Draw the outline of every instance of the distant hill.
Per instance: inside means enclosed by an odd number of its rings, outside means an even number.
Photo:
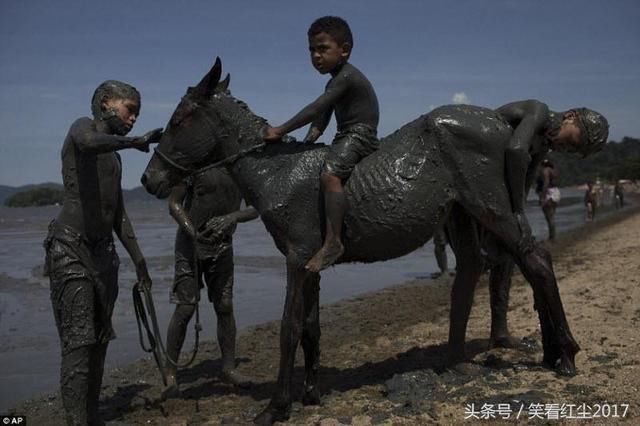
[[[125,203],[136,202],[160,202],[155,196],[150,194],[141,186],[135,188],[127,190],[127,189],[123,190],[123,194]]]
[[[16,187],[3,185],[0,185],[0,204],[4,205],[6,200],[15,194],[40,188],[47,188],[59,190],[63,189],[62,185],[58,183],[47,182],[47,183],[25,185]],[[147,193],[142,186],[140,186],[129,190],[125,189],[123,192],[125,203],[134,202],[156,202],[158,201],[156,197]]]
[[[0,185],[0,204],[4,204],[7,199],[13,195],[17,193],[39,188],[49,188],[58,190],[62,190],[63,186],[58,183],[48,182],[46,183],[36,184],[32,184],[15,187],[3,185]]]

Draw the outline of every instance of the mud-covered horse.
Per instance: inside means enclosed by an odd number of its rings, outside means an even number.
[[[475,285],[481,272],[480,236],[485,232],[513,257],[532,287],[541,325],[545,364],[569,375],[575,371],[574,357],[579,348],[572,336],[566,319],[548,252],[538,246],[525,252],[520,247],[520,229],[513,215],[504,176],[504,150],[513,129],[493,110],[471,106],[445,106],[422,116],[381,140],[380,149],[360,162],[345,185],[349,206],[344,222],[345,252],[339,262],[375,262],[402,256],[420,247],[428,241],[438,227],[447,222],[459,271],[453,286],[449,343],[451,354],[464,354],[464,337]],[[261,137],[267,122],[252,113],[244,103],[232,97],[228,91],[228,78],[220,83],[221,65],[218,61],[196,87],[190,88],[176,109],[142,178],[146,191],[161,197],[167,196],[172,186],[190,172],[214,163],[224,163],[246,198],[256,208],[279,250],[286,256],[287,290],[280,336],[280,362],[276,390],[268,406],[255,420],[260,424],[288,418],[291,402],[292,373],[297,346],[301,341],[305,362],[304,404],[314,404],[320,401],[317,385],[319,362],[319,275],[305,270],[304,265],[322,245],[324,228],[319,175],[327,150],[322,146],[296,143],[263,146]]]

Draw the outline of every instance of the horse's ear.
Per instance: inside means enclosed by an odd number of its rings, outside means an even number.
[[[229,85],[230,81],[230,74],[227,74],[225,78],[217,85],[216,91],[224,92],[228,90]]]
[[[197,94],[200,96],[207,97],[213,94],[219,82],[222,70],[221,71],[222,66],[220,58],[216,56],[216,60],[210,71],[208,72],[198,84],[195,89]]]

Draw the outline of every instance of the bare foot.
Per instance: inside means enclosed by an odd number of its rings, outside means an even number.
[[[182,397],[182,395],[177,385],[178,384],[171,384],[166,387],[163,390],[161,394],[161,401],[165,401],[169,399],[178,399]]]
[[[327,241],[324,246],[320,249],[306,265],[305,269],[311,272],[317,273],[326,268],[333,265],[340,257],[344,252],[344,248],[341,242],[337,240],[333,240],[331,241]]]

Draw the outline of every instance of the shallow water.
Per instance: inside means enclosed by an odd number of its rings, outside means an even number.
[[[44,254],[42,246],[48,222],[57,215],[58,207],[11,209],[0,206],[0,338],[2,342],[0,353],[0,413],[19,401],[40,393],[55,391],[58,385],[59,345],[49,299],[48,280],[40,276]],[[282,317],[286,276],[283,256],[278,252],[261,221],[256,221],[239,225],[234,237],[235,267],[234,303],[238,329]],[[339,265],[323,273],[321,284],[321,303],[327,304],[362,293],[376,290],[419,277],[424,278],[437,270],[432,243],[428,244],[410,254],[391,261],[368,264]],[[174,307],[167,302],[173,273],[172,255],[176,226],[167,213],[166,204],[161,202],[131,203],[127,208],[154,281],[153,294],[161,329],[165,330]],[[131,297],[131,287],[136,276],[126,260],[127,254],[121,245],[117,250],[123,262],[120,275],[120,292],[113,319],[118,338],[110,344],[107,360],[107,369],[123,365],[146,354],[140,348]],[[563,195],[566,204],[562,203],[556,214],[556,225],[559,232],[584,224],[584,207],[581,202],[582,191],[563,189]],[[540,238],[546,237],[546,225],[540,209],[532,197],[526,210],[534,234]],[[215,339],[215,317],[210,303],[201,303],[201,322],[204,328],[201,339]],[[191,323],[184,351],[191,350],[193,327]],[[450,268],[454,267],[453,253],[448,251]]]

